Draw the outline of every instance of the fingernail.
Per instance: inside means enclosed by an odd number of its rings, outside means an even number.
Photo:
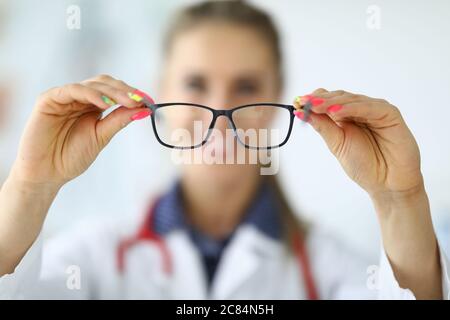
[[[295,102],[301,105],[303,105],[307,103],[311,98],[311,95],[306,95],[304,96],[298,96],[295,100]]]
[[[341,110],[342,109],[342,105],[339,105],[338,104],[330,106],[327,110],[327,112],[331,113],[335,113]]]
[[[135,89],[133,93],[134,94],[140,96],[142,98],[146,99],[149,103],[154,104],[154,100],[148,95],[144,92],[137,89]]]
[[[325,100],[321,98],[316,98],[312,97],[310,100],[310,101],[313,106],[317,106],[322,104]]]
[[[305,121],[305,115],[303,111],[294,111],[294,115],[298,118],[303,121]]]
[[[107,104],[110,106],[113,106],[117,104],[115,101],[106,96],[102,96],[102,100]]]
[[[141,111],[132,116],[131,119],[133,121],[140,120],[145,118],[151,115],[151,111],[149,110],[143,110],[145,111]]]
[[[130,92],[129,91],[128,96],[130,99],[135,101],[136,102],[141,102],[143,99],[144,98],[132,92]]]

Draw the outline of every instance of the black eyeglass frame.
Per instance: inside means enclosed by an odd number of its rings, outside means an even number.
[[[221,116],[225,116],[231,124],[235,137],[239,143],[248,149],[257,150],[269,150],[281,147],[286,144],[290,137],[292,130],[295,116],[294,113],[295,109],[293,105],[289,105],[276,103],[262,103],[242,105],[231,109],[221,110],[214,109],[204,105],[189,103],[162,103],[160,104],[146,104],[146,107],[152,110],[151,116],[151,120],[154,133],[157,140],[160,144],[171,149],[188,150],[198,148],[206,144],[210,137],[212,131],[218,118]],[[208,110],[214,114],[206,136],[202,142],[193,146],[185,147],[170,145],[161,140],[156,129],[155,116],[158,109],[170,106],[177,106],[175,105],[198,107]],[[258,106],[276,107],[288,110],[290,115],[290,122],[288,132],[286,137],[279,145],[264,147],[256,147],[250,146],[241,141],[237,133],[237,129],[232,116],[234,112],[241,109],[251,107],[255,107]]]

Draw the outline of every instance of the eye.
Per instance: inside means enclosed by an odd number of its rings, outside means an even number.
[[[199,76],[195,76],[191,77],[188,77],[185,82],[185,87],[188,91],[192,91],[198,93],[204,92],[206,89],[206,84],[203,78]]]
[[[237,94],[242,95],[254,95],[258,93],[259,89],[259,85],[253,81],[251,81],[245,80],[247,81],[242,81],[238,82],[236,88]]]

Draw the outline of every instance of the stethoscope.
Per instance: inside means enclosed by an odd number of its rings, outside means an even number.
[[[120,242],[117,252],[117,265],[119,273],[123,274],[125,270],[125,254],[132,246],[142,241],[147,241],[157,245],[162,256],[162,268],[165,273],[170,276],[173,271],[173,265],[170,253],[166,243],[162,237],[154,231],[153,224],[153,217],[158,201],[154,201],[145,217],[143,224],[138,228],[138,232],[132,236]],[[318,300],[318,295],[307,252],[303,238],[299,232],[293,237],[293,248],[299,266],[300,272],[303,278],[306,288],[307,296],[309,300]]]

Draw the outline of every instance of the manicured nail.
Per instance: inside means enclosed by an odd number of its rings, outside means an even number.
[[[110,106],[113,106],[117,104],[115,101],[106,96],[102,96],[102,100],[107,104]]]
[[[314,106],[318,106],[322,104],[325,100],[321,98],[316,98],[312,97],[310,100],[311,104]]]
[[[303,105],[307,103],[311,98],[311,95],[306,95],[304,96],[298,96],[295,100],[295,102],[301,105]]]
[[[133,93],[134,94],[139,96],[147,100],[150,104],[154,104],[155,103],[153,99],[148,95],[144,92],[137,89],[135,89]]]
[[[137,102],[141,102],[143,99],[144,98],[135,93],[131,92],[130,93],[129,91],[128,96],[131,100],[133,100]]]
[[[343,108],[342,105],[335,104],[337,105],[333,105],[329,107],[328,106],[327,112],[331,113],[335,113],[339,111]]]
[[[133,121],[140,120],[145,118],[151,115],[151,111],[149,110],[145,110],[141,111],[132,116],[131,119]]]
[[[305,121],[305,115],[303,111],[294,111],[294,115],[298,118],[303,121]]]

